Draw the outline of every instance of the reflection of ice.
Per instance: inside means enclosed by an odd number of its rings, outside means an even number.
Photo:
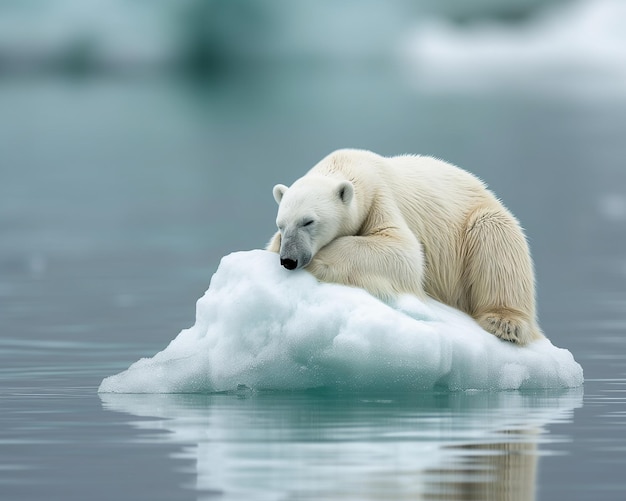
[[[180,444],[182,457],[196,460],[198,491],[222,492],[222,499],[344,499],[423,499],[443,493],[454,499],[533,499],[537,456],[541,455],[540,446],[553,440],[543,429],[546,424],[571,421],[573,410],[582,404],[582,388],[577,389],[534,392],[480,392],[428,393],[410,396],[395,394],[375,395],[351,394],[261,393],[209,395],[100,395],[105,409],[132,414],[132,424],[144,430],[162,429],[171,433],[152,435],[152,440]],[[142,421],[134,417],[164,419]]]
[[[429,389],[435,387],[450,389],[503,389],[572,387],[582,384],[582,370],[568,351],[554,347],[547,339],[523,348],[502,341],[480,329],[472,319],[457,311],[433,301],[424,304],[414,297],[403,297],[392,307],[377,300],[362,290],[333,284],[319,284],[307,271],[289,272],[280,267],[277,255],[266,251],[237,252],[223,258],[207,292],[197,303],[196,324],[191,328],[183,331],[161,352],[151,359],[141,359],[123,373],[104,379],[100,392],[137,393],[177,393],[233,390],[240,384],[256,389],[301,389],[317,387],[364,389]]]
[[[582,84],[590,88],[613,89],[622,92],[626,87],[626,3],[620,0],[580,0],[547,10],[542,16],[519,26],[484,24],[468,27],[456,27],[438,21],[421,25],[409,39],[405,48],[408,57],[423,81],[431,79],[439,85],[455,86],[508,84],[537,85],[557,82],[568,86]]]

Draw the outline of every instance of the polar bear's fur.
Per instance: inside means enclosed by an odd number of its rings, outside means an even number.
[[[273,193],[279,207],[276,223],[279,229],[268,245],[268,250],[279,253],[282,265],[288,269],[305,268],[320,280],[361,287],[385,301],[403,293],[410,293],[422,298],[426,295],[468,313],[486,330],[505,340],[524,345],[543,336],[536,322],[534,272],[527,242],[519,223],[478,178],[458,167],[430,157],[404,156],[385,158],[368,151],[339,150],[326,157],[290,187],[275,185]]]

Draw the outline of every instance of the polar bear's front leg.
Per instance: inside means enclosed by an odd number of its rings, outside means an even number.
[[[392,228],[387,228],[366,236],[349,236],[337,238],[318,252],[306,269],[321,281],[341,284],[363,288],[375,296],[383,300],[389,300],[403,293],[410,293],[422,298],[426,297],[423,287],[423,257],[420,244],[411,233]]]

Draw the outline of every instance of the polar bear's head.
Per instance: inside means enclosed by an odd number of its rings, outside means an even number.
[[[306,267],[320,249],[339,236],[345,235],[351,225],[351,211],[354,195],[354,186],[348,181],[322,176],[308,175],[296,181],[290,188],[280,184],[274,186],[273,195],[279,206],[276,222],[281,235],[280,257],[281,265],[290,270]]]

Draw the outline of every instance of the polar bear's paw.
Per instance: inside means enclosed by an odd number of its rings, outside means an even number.
[[[503,340],[515,343],[521,345],[525,345],[537,338],[529,322],[521,314],[508,310],[497,310],[481,314],[476,320],[482,328]]]

